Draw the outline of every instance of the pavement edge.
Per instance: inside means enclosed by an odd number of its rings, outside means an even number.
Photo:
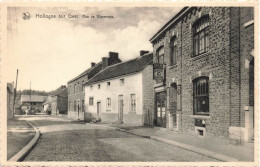
[[[217,160],[228,162],[238,162],[239,160],[228,156],[217,153],[203,149],[189,145],[174,141],[166,139],[156,136],[146,136],[134,133],[130,131],[127,131],[123,129],[115,127],[105,126],[107,125],[91,124],[85,124],[87,125],[98,126],[102,127],[116,130],[131,134],[141,137],[142,137],[158,141],[175,146],[181,148],[197,153],[198,153],[205,156],[216,159]]]
[[[41,134],[39,130],[32,125],[29,121],[27,121],[32,127],[35,131],[36,132],[34,138],[25,146],[17,153],[12,157],[7,161],[22,161],[30,152],[37,143],[39,139]]]

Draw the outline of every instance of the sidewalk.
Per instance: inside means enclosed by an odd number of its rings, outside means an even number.
[[[17,118],[13,120],[8,120],[7,125],[7,158],[8,160],[12,157],[17,153],[32,140],[35,135],[35,132],[33,128],[24,120],[18,120]]]
[[[93,125],[104,126],[117,129],[122,131],[140,136],[149,138],[163,142],[195,152],[224,161],[254,161],[254,143],[246,143],[243,145],[234,145],[230,144],[226,141],[215,139],[204,137],[195,136],[184,134],[177,132],[168,131],[164,128],[154,127],[154,128],[130,126],[122,124],[110,124],[98,123]]]

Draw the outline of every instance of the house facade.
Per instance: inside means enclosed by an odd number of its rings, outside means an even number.
[[[47,114],[51,114],[51,106],[52,96],[47,96],[47,97],[44,102],[43,105],[43,113]]]
[[[109,57],[103,57],[101,62],[97,63],[91,63],[91,67],[86,70],[85,71],[68,82],[68,117],[71,118],[79,120],[84,120],[85,106],[85,98],[84,83],[85,83],[91,78],[103,69],[107,67],[108,66],[121,62],[121,61],[118,57],[118,53],[114,52],[109,52]]]
[[[155,106],[153,114],[153,124],[171,130],[201,136],[223,138],[235,143],[251,142],[254,134],[254,72],[254,21],[253,17],[254,9],[249,7],[185,7],[163,26],[150,40],[153,45],[154,74],[160,67],[164,77],[155,76],[154,92]]]
[[[68,111],[68,91],[66,86],[64,85],[62,85],[62,86],[55,90],[53,94],[51,96],[51,115],[59,115],[63,114],[67,115]]]
[[[119,63],[105,68],[92,78],[85,84],[85,98],[86,110],[85,119],[87,122],[94,121],[110,122],[131,124],[134,125],[144,125],[148,118],[144,117],[144,110],[148,111],[153,109],[153,102],[151,98],[149,98],[149,92],[153,92],[152,66],[152,61],[153,57],[152,53],[148,53],[147,51],[141,51],[140,56],[138,58],[124,62]]]

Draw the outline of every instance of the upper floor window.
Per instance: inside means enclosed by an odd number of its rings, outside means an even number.
[[[90,85],[90,89],[92,92],[93,86],[93,85]]]
[[[157,53],[157,63],[162,64],[164,64],[164,47],[160,47],[157,51],[156,55]]]
[[[177,63],[177,47],[176,36],[172,37],[172,38],[170,42],[171,53],[170,58],[170,64],[172,65],[176,65]]]
[[[76,84],[74,84],[74,94],[76,94]]]
[[[110,82],[107,82],[107,88],[111,87],[110,86]]]
[[[82,92],[84,92],[84,79],[82,82]]]
[[[202,77],[193,81],[193,106],[194,114],[197,115],[209,115],[209,93],[208,78],[206,77]]]
[[[193,57],[194,57],[200,54],[207,52],[209,48],[209,16],[207,15],[205,15],[195,22],[193,26]]]
[[[101,87],[100,83],[99,85],[98,83],[98,89],[102,88]]]
[[[124,85],[125,81],[124,79],[120,79],[120,85]]]
[[[78,84],[77,91],[79,95],[80,92],[80,82],[78,82]]]

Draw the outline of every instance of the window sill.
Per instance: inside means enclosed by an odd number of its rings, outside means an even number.
[[[252,20],[247,22],[244,24],[244,26],[245,28],[249,26],[254,24],[254,20]]]
[[[196,119],[211,119],[211,117],[207,115],[189,115],[189,117]]]
[[[206,52],[205,52],[194,57],[191,57],[190,59],[191,61],[194,60],[200,59],[209,55],[211,53],[208,51]]]
[[[176,65],[172,65],[167,67],[169,69],[176,68],[177,67],[177,63]]]

